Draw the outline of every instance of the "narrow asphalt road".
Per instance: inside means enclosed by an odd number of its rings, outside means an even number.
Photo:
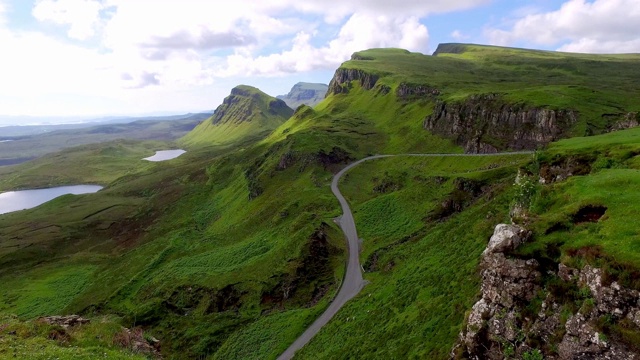
[[[480,156],[513,155],[533,154],[531,152],[511,152],[509,153],[487,154],[411,154],[389,155],[378,155],[367,157],[350,164],[335,175],[331,185],[331,190],[340,203],[343,211],[343,215],[338,220],[342,230],[346,236],[349,252],[349,257],[346,272],[340,290],[329,306],[322,315],[313,322],[311,326],[307,328],[283,354],[278,357],[278,360],[287,360],[292,359],[296,352],[308,343],[320,330],[323,326],[327,324],[346,302],[353,298],[360,292],[364,285],[361,266],[359,261],[360,245],[353,216],[347,201],[341,193],[338,187],[340,178],[347,172],[354,167],[366,161],[388,157],[403,156],[435,157]]]

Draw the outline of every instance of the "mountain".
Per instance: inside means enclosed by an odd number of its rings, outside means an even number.
[[[335,174],[355,161],[376,154],[396,154],[359,163],[344,174],[338,185],[350,205],[361,243],[358,253],[367,284],[295,357],[301,359],[368,358],[530,358],[613,358],[640,353],[638,313],[640,255],[635,218],[640,204],[640,130],[637,126],[640,55],[583,55],[463,44],[445,44],[432,57],[395,48],[360,51],[335,71],[326,99],[314,107],[301,105],[295,111],[256,89],[242,86],[234,89],[214,115],[181,139],[187,153],[165,164],[140,161],[155,144],[113,143],[72,148],[14,168],[0,169],[0,190],[16,189],[27,181],[33,186],[90,183],[106,186],[97,194],[62,197],[35,209],[0,216],[0,324],[8,323],[18,336],[9,338],[18,345],[36,341],[47,344],[50,358],[67,349],[65,344],[111,351],[131,351],[127,336],[115,336],[124,327],[158,345],[166,358],[275,359],[326,309],[343,282],[348,252],[340,225],[342,209],[330,189]],[[54,334],[38,320],[40,316],[78,314],[91,319],[92,340],[75,330]],[[489,154],[495,150],[536,150],[514,154]]]
[[[255,138],[264,137],[284,122],[293,114],[293,110],[288,107],[284,101],[274,98],[253,87],[242,85],[232,88],[231,93],[215,111],[211,117],[203,122],[183,138],[182,142],[189,145],[203,144],[210,145],[219,145],[242,141],[248,138]]]
[[[328,88],[327,84],[313,83],[299,82],[293,86],[290,92],[286,95],[279,95],[277,98],[285,101],[290,108],[295,109],[302,104],[313,107],[323,100],[327,92]]]
[[[78,118],[40,118],[18,117],[12,119],[6,118],[10,125],[0,126],[2,130],[2,134],[0,140],[46,133],[63,130],[69,130],[93,127],[97,126],[123,124],[142,121],[151,121],[155,122],[166,121],[191,120],[202,120],[211,116],[213,112],[203,112],[201,113],[190,113],[178,115],[162,116],[122,117],[106,117],[94,119]],[[64,123],[65,119],[67,121],[76,121],[73,123]],[[30,124],[28,125],[13,125],[16,124]],[[56,124],[55,121],[61,122]]]

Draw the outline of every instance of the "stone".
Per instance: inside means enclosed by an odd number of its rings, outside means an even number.
[[[53,316],[43,317],[38,320],[51,325],[57,325],[62,327],[66,329],[74,326],[79,325],[86,324],[90,322],[90,320],[81,317],[77,315],[70,315],[66,316]]]
[[[500,224],[495,227],[494,233],[490,239],[486,249],[484,250],[483,255],[490,253],[502,253],[512,251],[525,242],[530,235],[530,233],[518,225]]]

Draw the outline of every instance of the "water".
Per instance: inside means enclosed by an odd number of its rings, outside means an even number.
[[[12,140],[0,140],[0,143],[9,142],[14,141]]]
[[[157,162],[169,160],[176,158],[185,153],[187,152],[181,149],[176,149],[178,150],[172,150],[156,151],[156,155],[142,159],[145,160],[149,160],[147,161]]]
[[[67,186],[44,189],[29,190],[0,193],[0,214],[3,214],[16,211],[33,208],[60,196],[67,194],[81,194],[94,193],[102,189],[102,186],[90,185],[78,185],[74,186]]]

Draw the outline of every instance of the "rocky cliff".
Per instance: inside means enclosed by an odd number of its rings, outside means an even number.
[[[306,105],[312,107],[316,105],[323,100],[329,87],[325,84],[317,83],[309,83],[301,82],[294,85],[291,90],[287,95],[279,95],[277,98],[284,101],[290,108],[295,109],[302,105]]]
[[[494,153],[505,149],[518,150],[531,150],[568,135],[568,130],[577,122],[578,114],[574,111],[530,107],[523,104],[515,104],[507,102],[499,94],[474,95],[461,102],[451,102],[437,101],[433,113],[424,119],[424,128],[436,134],[454,139],[458,144],[464,147],[466,153]]]
[[[333,94],[348,93],[351,86],[351,82],[355,81],[359,81],[361,87],[367,90],[371,90],[376,84],[379,78],[379,76],[375,74],[367,72],[363,70],[358,69],[338,68],[336,71],[328,87],[327,95]]]
[[[640,345],[636,342],[640,329],[640,291],[625,288],[616,282],[606,278],[603,270],[586,265],[581,269],[571,268],[561,263],[553,269],[543,266],[535,259],[519,259],[509,255],[521,244],[527,241],[531,233],[520,226],[500,224],[496,228],[481,259],[482,294],[469,313],[465,327],[451,355],[452,359],[568,359],[640,359]]]

